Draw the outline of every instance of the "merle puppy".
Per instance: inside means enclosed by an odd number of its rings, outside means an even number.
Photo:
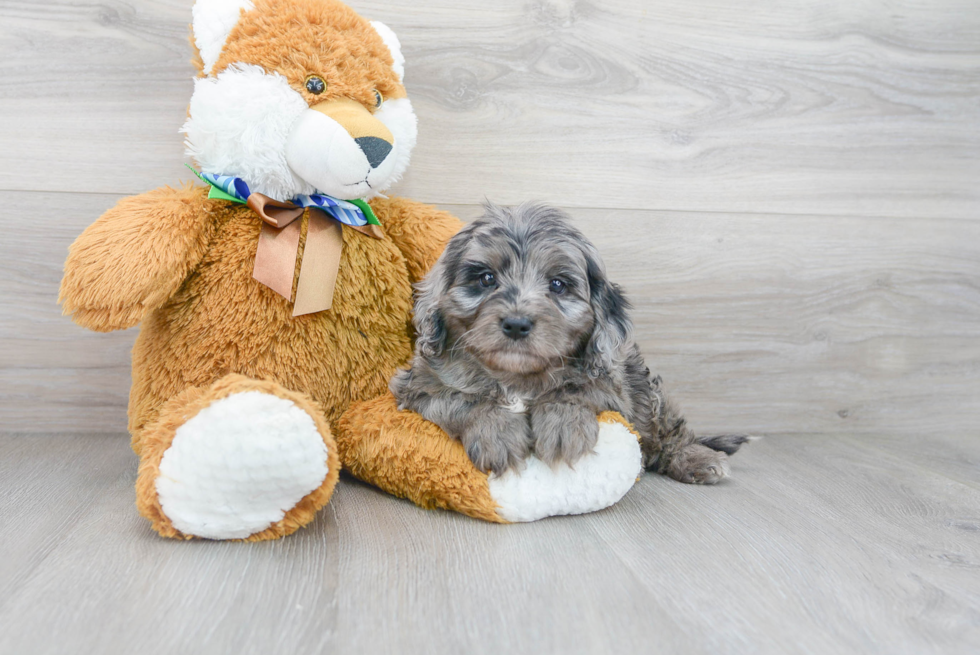
[[[457,233],[419,287],[415,306],[416,350],[410,369],[399,371],[389,385],[401,408],[412,410],[461,441],[474,464],[484,472],[520,468],[531,452],[550,465],[562,461],[571,464],[594,448],[598,433],[597,413],[611,409],[623,415],[640,433],[644,466],[683,482],[713,484],[728,475],[727,454],[734,453],[747,438],[743,434],[698,439],[662,393],[659,377],[652,379],[633,338],[628,304],[619,286],[608,281],[598,251],[557,208],[527,204],[510,210],[487,204],[484,216]]]

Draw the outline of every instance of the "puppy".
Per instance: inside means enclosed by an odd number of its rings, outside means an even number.
[[[531,452],[550,466],[562,461],[571,465],[594,448],[598,434],[597,414],[610,409],[622,415],[640,432],[644,466],[683,482],[713,484],[729,474],[727,459],[748,438],[742,434],[698,439],[663,394],[659,377],[652,379],[633,338],[628,303],[619,286],[608,281],[598,251],[557,208],[527,204],[509,210],[488,204],[484,216],[466,227],[450,240],[442,256],[417,288],[414,322],[418,338],[411,368],[399,371],[389,385],[401,408],[416,412],[462,442],[471,460],[480,470],[498,472],[521,467]]]

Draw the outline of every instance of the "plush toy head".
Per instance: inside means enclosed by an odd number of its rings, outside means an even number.
[[[341,199],[370,199],[391,186],[406,170],[417,133],[416,119],[402,83],[403,61],[397,36],[382,23],[368,21],[337,0],[198,0],[193,9],[193,29],[199,72],[184,128],[187,150],[203,172],[245,180],[252,191],[283,201],[317,192]]]

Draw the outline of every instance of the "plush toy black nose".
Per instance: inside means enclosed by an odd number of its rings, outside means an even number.
[[[532,329],[534,324],[528,317],[509,317],[502,320],[501,327],[505,335],[511,339],[518,340],[522,339],[528,336]]]
[[[358,137],[355,141],[367,158],[369,163],[372,168],[377,168],[386,158],[392,149],[392,145],[383,139],[376,137]]]

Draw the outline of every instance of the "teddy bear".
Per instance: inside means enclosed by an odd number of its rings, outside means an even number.
[[[187,149],[207,186],[166,187],[124,199],[89,226],[70,248],[60,294],[64,312],[80,325],[100,332],[142,326],[133,349],[129,421],[133,449],[140,456],[136,506],[163,537],[261,540],[286,535],[309,522],[330,497],[341,467],[331,427],[352,402],[383,394],[393,369],[411,356],[412,284],[421,278],[462,223],[449,214],[418,202],[382,195],[405,172],[417,135],[416,118],[402,82],[404,62],[397,37],[385,24],[368,21],[337,0],[199,0],[193,7],[192,40],[198,72],[184,128]]]
[[[532,520],[553,514],[589,511],[615,503],[632,485],[640,471],[639,447],[629,426],[618,415],[602,416],[603,434],[595,451],[572,471],[552,471],[533,461],[522,476],[488,476],[472,466],[460,444],[417,416],[398,411],[387,388],[392,374],[412,356],[412,286],[421,279],[462,224],[453,215],[411,200],[383,195],[405,172],[417,134],[416,119],[403,82],[404,62],[398,38],[385,24],[366,20],[338,0],[198,0],[193,8],[192,39],[197,76],[182,133],[200,185],[165,187],[122,200],[85,230],[70,248],[59,298],[65,313],[82,326],[102,332],[142,325],[133,349],[129,420],[132,447],[140,459],[135,492],[139,511],[162,537],[253,540],[280,538],[309,523],[330,498],[342,465],[356,476],[424,507],[442,507],[494,522]]]

